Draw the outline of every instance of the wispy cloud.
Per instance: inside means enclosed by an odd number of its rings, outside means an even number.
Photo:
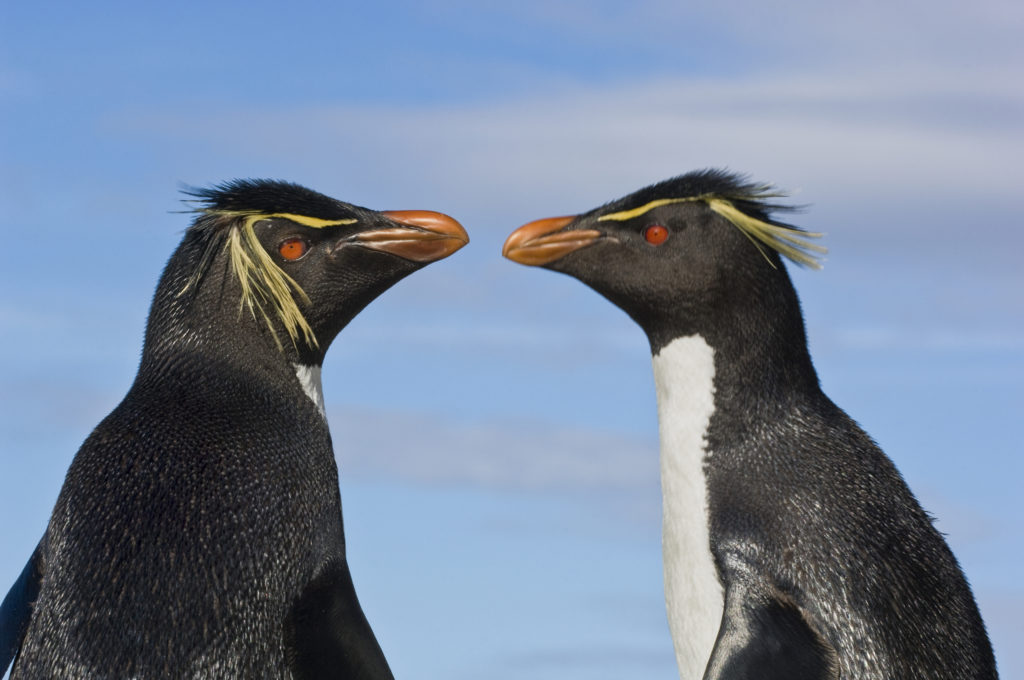
[[[1024,150],[1024,91],[1006,86],[1008,73],[974,76],[915,69],[905,73],[747,77],[712,80],[670,78],[617,87],[584,88],[541,97],[444,107],[335,106],[219,113],[133,114],[118,123],[238,156],[302,158],[307,171],[340,173],[357,185],[399,186],[415,195],[457,197],[464,211],[507,211],[528,196],[533,207],[567,210],[584,209],[648,182],[696,167],[727,165],[792,188],[813,187],[816,199],[842,188],[839,197],[869,193],[874,199],[941,190],[956,195],[1011,196],[1017,191],[1016,160]]]
[[[1024,24],[1024,13],[1018,3],[1006,0],[990,0],[973,6],[946,0],[930,3],[887,3],[876,0],[839,6],[810,2],[767,3],[745,0],[723,3],[710,0],[682,3],[667,0],[641,0],[626,4],[607,1],[568,0],[540,3],[529,2],[482,6],[467,0],[447,0],[431,4],[429,12],[444,16],[448,25],[478,27],[486,23],[509,25],[531,38],[549,39],[552,33],[581,50],[590,44],[607,51],[686,55],[688,45],[699,45],[706,59],[699,67],[712,71],[733,52],[755,49],[760,59],[747,68],[777,67],[799,57],[804,68],[832,68],[844,64],[891,66],[908,61],[962,66],[964,52],[973,52],[973,67],[1002,63],[1024,51],[1016,38]],[[624,36],[644,36],[644,40],[624,40]]]
[[[520,654],[502,660],[502,666],[512,671],[507,677],[560,678],[568,671],[586,672],[588,677],[597,678],[619,679],[623,677],[634,677],[638,674],[653,677],[671,677],[676,671],[674,658],[666,646],[654,647],[631,646],[622,643],[572,648],[554,645],[549,649]]]
[[[965,352],[979,353],[997,351],[1024,351],[1024,332],[1000,331],[981,329],[949,329],[933,328],[861,327],[836,329],[830,332],[831,338],[843,347],[856,350],[873,350],[896,351],[902,350],[933,351],[951,354]]]
[[[376,347],[395,345],[440,348],[458,348],[459,352],[474,351],[497,357],[525,353],[547,352],[555,360],[571,363],[571,354],[585,354],[590,362],[599,357],[619,356],[623,353],[641,356],[647,346],[640,329],[626,328],[602,328],[595,324],[579,323],[530,323],[509,321],[489,323],[485,321],[474,323],[464,320],[445,322],[400,323],[396,320],[385,320],[386,323],[363,326],[349,333],[344,340],[347,347],[359,346]],[[585,350],[580,347],[580,337],[589,337]]]
[[[458,423],[426,413],[402,413],[347,408],[328,409],[342,475],[389,478],[429,484],[464,484],[489,488],[572,491],[586,490],[653,491],[657,499],[658,481],[658,445],[653,432],[651,439],[633,438],[618,433],[571,427],[562,428],[543,422],[491,422],[476,424]]]
[[[1024,607],[1024,596],[1020,593],[1019,586],[1012,590],[1008,588],[1003,590],[979,591],[976,596],[984,614],[988,630],[996,651],[1000,674],[1003,678],[1013,678],[1024,677],[1024,661],[1013,651],[1020,646],[1020,640],[1024,639],[1024,621],[1021,617],[1020,613]]]

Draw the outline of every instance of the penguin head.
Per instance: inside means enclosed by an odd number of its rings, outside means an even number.
[[[456,220],[437,212],[413,210],[379,212],[342,202],[295,184],[269,180],[237,180],[208,189],[190,189],[185,192],[195,200],[198,215],[165,273],[178,309],[190,308],[191,327],[201,322],[194,317],[208,315],[211,298],[236,310],[233,333],[257,326],[259,333],[291,359],[308,364],[319,364],[333,338],[362,309],[390,286],[426,265],[453,253],[468,242],[467,233]]]
[[[736,306],[758,304],[773,288],[790,286],[780,256],[808,266],[819,267],[815,255],[825,250],[806,239],[819,236],[771,219],[771,212],[793,209],[769,201],[782,195],[769,186],[749,183],[744,177],[717,170],[703,170],[666,180],[580,215],[543,219],[524,225],[507,237],[502,254],[514,261],[564,273],[581,280],[625,311],[652,337],[658,333],[701,332],[712,317],[726,315]]]

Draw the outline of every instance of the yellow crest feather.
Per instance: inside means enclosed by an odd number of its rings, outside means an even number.
[[[257,214],[246,217],[240,224],[236,221],[230,228],[227,244],[232,267],[241,287],[240,311],[247,307],[255,320],[258,312],[270,330],[279,348],[283,348],[275,330],[273,321],[264,306],[269,306],[284,327],[294,346],[300,337],[311,347],[316,347],[318,342],[310,326],[298,306],[295,295],[305,304],[309,304],[310,300],[299,284],[280,268],[267,253],[255,235],[254,224],[267,216]]]
[[[254,319],[263,321],[270,331],[278,348],[284,350],[275,325],[275,318],[283,326],[293,345],[297,346],[300,337],[309,347],[318,347],[318,341],[311,327],[300,309],[296,297],[303,304],[310,305],[310,299],[301,286],[274,261],[259,242],[254,229],[255,223],[263,219],[282,217],[313,228],[320,228],[354,223],[355,220],[326,220],[287,213],[251,213],[205,210],[206,215],[213,219],[227,220],[229,224],[213,227],[219,233],[209,244],[201,262],[179,295],[196,285],[212,262],[216,250],[222,242],[241,290],[239,313],[247,309]]]
[[[596,221],[626,221],[640,216],[656,208],[674,203],[704,202],[713,211],[733,224],[754,244],[769,263],[774,265],[763,249],[764,244],[795,262],[816,269],[822,268],[818,257],[827,252],[827,248],[806,239],[822,237],[821,233],[809,232],[793,227],[770,223],[747,214],[737,208],[731,200],[718,194],[710,193],[687,197],[654,199],[638,207],[600,216]],[[750,194],[737,196],[739,200],[755,201],[784,196],[769,186],[756,187]]]
[[[768,260],[760,244],[764,244],[797,263],[819,270],[822,265],[816,257],[827,252],[827,248],[806,240],[808,238],[820,238],[822,234],[774,224],[755,218],[737,209],[733,203],[721,198],[706,198],[706,202],[711,210],[725,218],[747,236]]]
[[[656,199],[636,208],[600,216],[596,221],[625,221],[642,215],[660,206],[676,203],[687,202],[694,202],[702,199],[699,197],[688,197],[684,198],[670,198]]]

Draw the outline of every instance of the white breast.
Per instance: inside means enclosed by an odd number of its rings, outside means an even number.
[[[653,357],[653,364],[658,403],[661,455],[660,460],[663,497],[663,561],[667,612],[681,680],[697,680],[702,677],[720,627],[724,599],[723,590],[716,573],[709,544],[707,489],[703,463],[707,451],[706,433],[714,407],[714,352],[702,337],[695,335],[676,339]]]
[[[324,418],[326,418],[321,379],[321,367],[316,365],[293,364],[299,381],[304,391],[316,406]]]

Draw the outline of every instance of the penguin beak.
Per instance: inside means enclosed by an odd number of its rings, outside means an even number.
[[[507,258],[524,265],[539,266],[550,263],[572,252],[590,245],[603,235],[597,230],[563,230],[576,219],[576,215],[536,220],[516,229],[507,239],[503,247],[502,254]]]
[[[417,263],[428,263],[445,258],[460,249],[469,242],[468,234],[456,220],[442,213],[418,210],[380,212],[388,219],[402,226],[381,228],[358,233],[353,236],[351,242],[369,249],[382,251]]]

